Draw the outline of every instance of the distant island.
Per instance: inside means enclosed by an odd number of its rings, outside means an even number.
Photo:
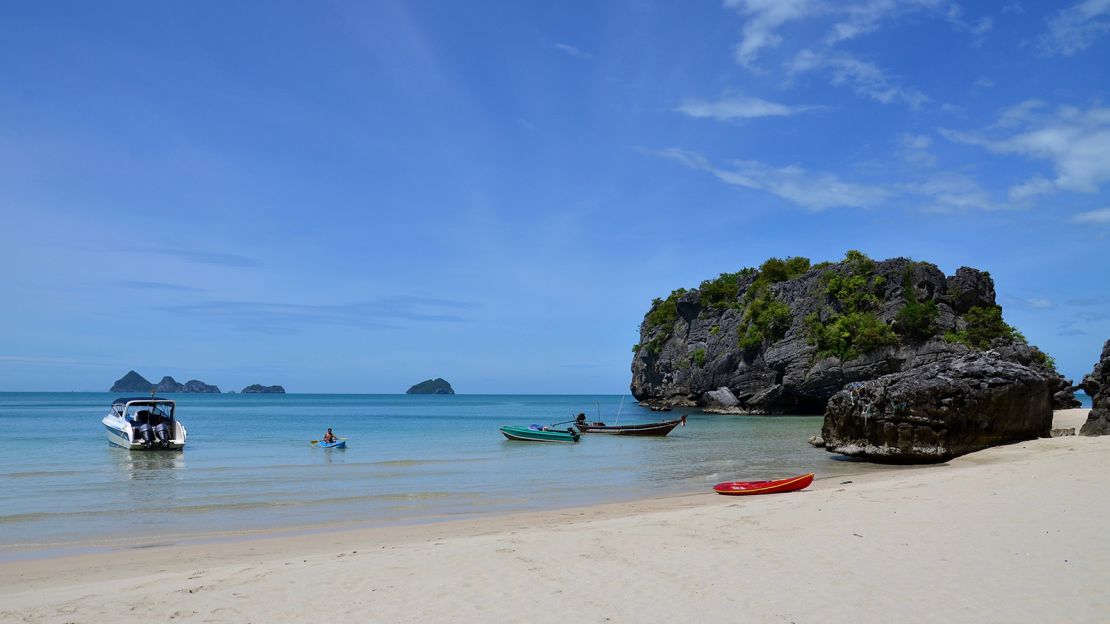
[[[145,394],[153,392],[162,393],[220,393],[219,387],[194,379],[183,384],[179,383],[171,376],[165,376],[156,384],[151,382],[135,371],[131,370],[115,382],[109,391],[114,392],[139,393]]]
[[[283,394],[287,391],[280,385],[264,386],[260,384],[252,384],[242,389],[241,393],[245,394],[252,393],[274,393]]]
[[[441,378],[437,378],[424,381],[410,387],[405,394],[428,394],[451,395],[455,394],[454,390],[448,382]]]

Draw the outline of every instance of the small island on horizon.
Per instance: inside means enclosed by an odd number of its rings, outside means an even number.
[[[405,394],[427,394],[454,395],[455,393],[450,383],[442,378],[435,378],[426,380],[410,387]]]

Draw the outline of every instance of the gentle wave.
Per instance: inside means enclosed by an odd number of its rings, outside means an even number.
[[[445,492],[429,491],[423,492],[365,495],[291,500],[204,504],[167,507],[131,509],[126,512],[134,515],[157,514],[182,514],[224,511],[283,508],[365,502],[383,502],[388,503],[399,502],[441,500],[454,498],[476,500],[486,497],[481,492]],[[122,510],[110,509],[99,510],[54,512],[35,512],[18,514],[0,515],[0,524],[38,521],[57,518],[85,518],[111,516],[120,514]]]

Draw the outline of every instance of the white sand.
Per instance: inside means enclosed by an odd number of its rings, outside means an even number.
[[[1017,622],[1110,622],[1110,534],[1105,525],[1110,513],[1110,438],[1063,437],[995,448],[935,466],[817,482],[806,492],[746,498],[727,498],[709,494],[445,524],[341,532],[210,545],[172,546],[0,565],[0,622],[297,622],[320,621],[423,622]],[[1062,420],[1085,418],[1086,409],[1058,413]]]

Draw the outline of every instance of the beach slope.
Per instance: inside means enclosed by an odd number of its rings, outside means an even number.
[[[710,494],[422,526],[356,530],[215,544],[170,546],[7,563],[0,566],[0,622],[299,622],[317,620],[386,622],[774,622],[1097,622],[1110,613],[1110,540],[1103,525],[1110,511],[1110,491],[1101,480],[1110,473],[1110,438],[1062,437],[993,448],[938,465],[815,482],[810,489],[797,493],[735,499]],[[1057,414],[1057,427],[1082,420],[1087,410],[1069,410]]]

